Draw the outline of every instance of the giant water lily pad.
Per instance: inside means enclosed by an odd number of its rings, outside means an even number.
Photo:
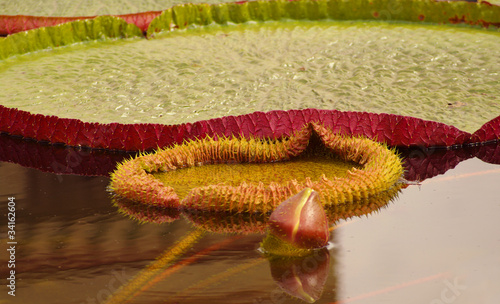
[[[0,98],[5,106],[16,107],[30,112],[102,123],[146,123],[179,124],[229,115],[247,114],[256,110],[267,111],[314,107],[324,109],[353,110],[399,114],[447,123],[469,132],[475,131],[485,122],[497,116],[497,112],[492,111],[500,102],[500,75],[496,74],[500,61],[500,35],[496,33],[460,28],[377,23],[345,23],[322,21],[318,22],[272,22],[263,24],[223,27],[179,32],[160,39],[126,41],[72,46],[61,50],[25,56],[4,62],[0,75],[0,81],[5,82],[9,80],[19,85],[8,86],[0,92]],[[462,118],[472,112],[467,119]]]
[[[499,76],[495,69],[499,64],[499,35],[497,30],[417,24],[352,21],[333,21],[329,19],[386,19],[387,1],[358,1],[347,4],[340,1],[281,1],[221,4],[189,4],[168,9],[151,23],[147,34],[156,39],[112,40],[81,34],[98,21],[80,21],[72,32],[60,30],[67,25],[15,34],[0,41],[1,55],[0,78],[15,84],[2,91],[0,98],[2,116],[16,119],[2,122],[0,130],[13,134],[54,142],[111,149],[151,149],[157,142],[173,143],[162,138],[178,131],[160,132],[165,126],[229,115],[280,109],[317,108],[391,113],[444,122],[469,132],[474,131],[497,114],[499,90]],[[391,20],[440,22],[473,24],[493,28],[498,20],[498,7],[485,4],[455,3],[437,3],[419,0],[390,2],[398,6],[390,10]],[[192,136],[190,127],[179,126],[180,137]],[[133,123],[155,123],[159,125],[133,125]],[[121,30],[121,37],[129,37],[126,31]],[[133,144],[134,138],[142,144]],[[33,52],[43,49],[48,52]]]

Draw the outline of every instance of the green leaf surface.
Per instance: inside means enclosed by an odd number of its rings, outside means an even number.
[[[152,40],[140,39],[78,44],[50,51],[11,58],[0,63],[0,81],[11,81],[16,84],[0,91],[0,104],[36,113],[99,122],[179,124],[229,115],[247,114],[257,110],[263,111],[311,108],[398,114],[443,122],[471,133],[498,115],[500,88],[497,68],[500,64],[500,37],[497,32],[459,27],[371,22],[298,21],[274,22],[226,26],[213,25],[194,29],[178,30]],[[16,33],[2,42],[25,35]],[[32,33],[41,34],[48,30],[40,29]],[[42,48],[40,43],[27,51]]]

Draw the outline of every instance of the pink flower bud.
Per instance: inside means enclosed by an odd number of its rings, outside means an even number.
[[[275,237],[299,249],[312,249],[324,247],[328,243],[329,237],[328,221],[323,206],[321,205],[318,193],[310,188],[305,189],[281,203],[273,212],[269,218],[268,227],[269,233]]]

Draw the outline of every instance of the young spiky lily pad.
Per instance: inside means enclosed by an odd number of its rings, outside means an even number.
[[[264,251],[272,255],[285,256],[303,256],[312,253],[314,249],[322,248],[327,245],[329,238],[328,220],[323,207],[320,202],[318,193],[310,188],[305,189],[281,203],[273,212],[270,217],[268,223],[268,234],[262,243],[262,247]]]
[[[211,211],[263,213],[271,212],[282,202],[292,195],[307,187],[316,190],[320,195],[322,204],[326,206],[346,204],[350,204],[370,198],[395,187],[400,187],[403,168],[400,160],[396,153],[385,146],[365,138],[339,135],[317,123],[310,123],[289,137],[275,140],[254,138],[204,138],[191,141],[151,154],[144,155],[120,164],[112,175],[110,188],[117,194],[132,200],[150,204],[176,208],[182,205],[184,208]],[[312,153],[312,158],[308,158],[308,153]],[[241,168],[238,164],[246,165]]]

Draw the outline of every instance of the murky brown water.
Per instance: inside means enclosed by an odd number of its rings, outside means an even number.
[[[16,217],[16,250],[15,255],[16,297],[10,297],[5,283],[0,290],[0,303],[107,303],[122,303],[123,298],[132,303],[305,303],[284,293],[276,279],[282,278],[288,266],[272,265],[257,252],[262,235],[258,233],[240,234],[203,234],[184,218],[165,224],[139,223],[117,212],[106,190],[109,179],[103,176],[91,177],[47,173],[6,162],[0,162],[0,194],[2,243],[0,253],[0,272],[3,279],[8,278],[7,211],[8,197],[15,197]],[[333,248],[329,252],[329,259],[319,257],[302,263],[300,269],[310,275],[310,280],[324,282],[320,303],[500,303],[500,263],[500,201],[498,191],[500,167],[473,158],[464,161],[444,174],[426,180],[419,186],[411,186],[403,190],[397,199],[379,212],[369,216],[342,221],[332,233]],[[178,255],[167,253],[172,246],[180,250]],[[175,243],[183,240],[185,247]]]

